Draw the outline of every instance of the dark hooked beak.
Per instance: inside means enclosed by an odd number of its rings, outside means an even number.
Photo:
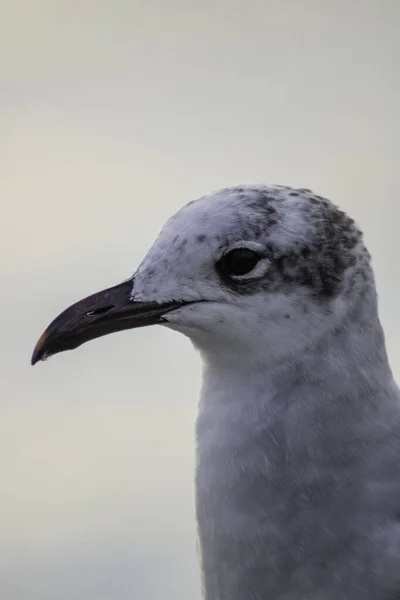
[[[54,354],[67,350],[71,350],[91,340],[114,332],[161,323],[163,315],[175,309],[191,303],[174,301],[164,303],[135,301],[132,297],[133,278],[120,284],[92,295],[74,304],[61,313],[47,328],[38,341],[34,349],[31,361],[32,365]]]

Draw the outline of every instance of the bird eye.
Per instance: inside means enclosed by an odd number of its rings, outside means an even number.
[[[260,257],[256,252],[246,248],[236,248],[226,253],[219,261],[219,267],[227,276],[242,276],[252,271],[259,261]]]

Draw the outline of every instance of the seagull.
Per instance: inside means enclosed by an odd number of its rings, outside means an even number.
[[[203,376],[196,429],[196,508],[204,600],[400,600],[400,395],[389,365],[378,309],[377,296],[370,256],[355,221],[327,199],[308,190],[274,185],[245,185],[223,189],[189,203],[168,220],[131,279],[81,300],[64,311],[48,326],[33,351],[32,364],[106,334],[132,328],[159,324],[186,335],[202,356]]]

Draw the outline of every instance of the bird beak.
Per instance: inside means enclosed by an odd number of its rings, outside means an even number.
[[[76,348],[88,341],[114,332],[161,323],[163,315],[188,303],[175,301],[164,303],[135,301],[132,296],[133,278],[120,284],[91,295],[69,307],[51,322],[38,341],[34,349],[31,361],[32,365],[57,353]]]

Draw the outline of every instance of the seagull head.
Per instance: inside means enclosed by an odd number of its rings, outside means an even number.
[[[32,358],[32,365],[56,353],[75,348],[88,341],[117,331],[156,324],[160,324],[188,336],[207,359],[244,362],[262,360],[267,364],[297,353],[339,326],[356,308],[358,299],[365,296],[366,289],[374,287],[368,253],[354,221],[332,203],[308,190],[276,186],[242,186],[224,189],[189,203],[168,220],[132,277],[120,284],[89,296],[66,309],[47,328],[37,343]]]

